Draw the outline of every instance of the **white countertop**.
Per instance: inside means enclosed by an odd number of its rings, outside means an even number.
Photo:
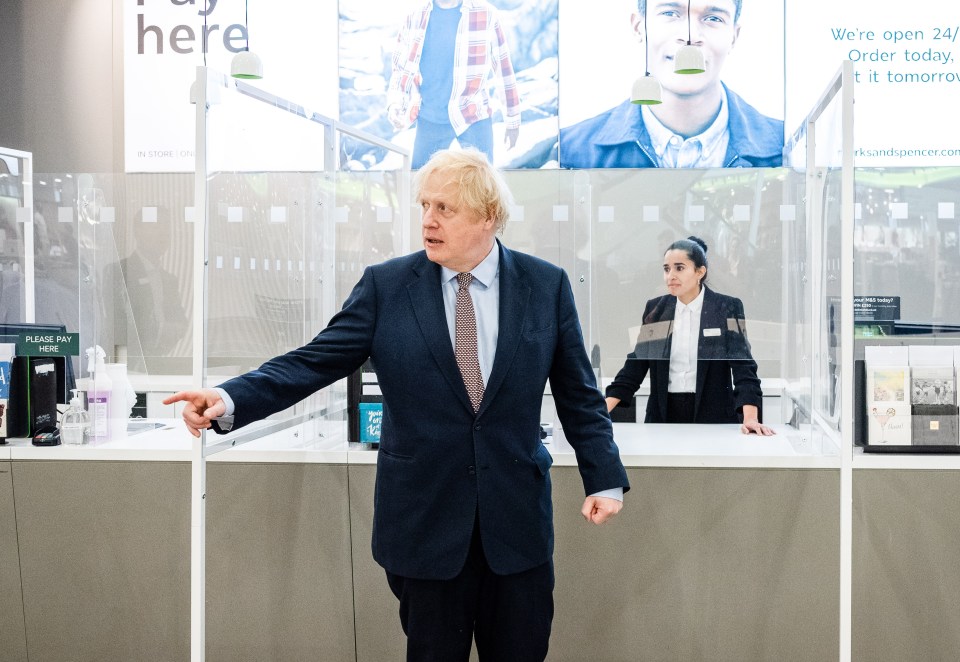
[[[738,425],[679,425],[614,423],[614,433],[624,464],[630,467],[772,468],[840,468],[840,455],[815,452],[809,435],[783,425],[772,426],[779,433],[771,438],[740,434]],[[345,442],[345,423],[336,421],[311,420],[229,447],[219,447],[237,437],[250,435],[251,430],[269,427],[270,421],[252,425],[232,435],[208,435],[208,443],[217,443],[220,451],[208,456],[211,462],[376,464],[377,453],[365,445]],[[192,458],[194,438],[188,433],[181,419],[158,419],[159,428],[104,442],[77,446],[36,447],[27,439],[9,439],[7,445],[0,445],[0,460],[69,460],[189,462]],[[853,455],[853,469],[960,470],[960,455],[868,454],[857,448]],[[547,443],[557,466],[576,466],[573,450],[560,434]]]
[[[840,459],[838,454],[825,455],[814,451],[808,435],[784,425],[771,426],[778,434],[771,436],[746,435],[741,433],[739,424],[698,425],[694,424],[646,424],[614,423],[614,438],[620,450],[622,462],[629,467],[765,467],[788,468],[838,468]]]
[[[738,425],[667,425],[614,423],[614,433],[625,465],[635,467],[791,467],[810,468],[839,466],[839,457],[813,454],[800,433],[784,426],[777,426],[778,434],[772,437],[740,434]],[[374,464],[377,454],[366,445],[345,442],[345,423],[336,421],[310,420],[272,433],[266,429],[277,422],[260,422],[231,435],[207,435],[207,444],[218,444],[217,452],[207,455],[212,462]],[[158,429],[139,432],[120,439],[75,446],[36,447],[28,439],[10,439],[8,445],[0,446],[0,460],[189,461],[193,456],[194,440],[180,419],[160,419]],[[575,455],[561,433],[547,443],[557,466],[576,466]],[[265,435],[230,447],[229,442],[238,437],[249,437],[251,430],[264,428]]]
[[[153,461],[178,461],[189,462],[193,458],[195,438],[188,432],[182,419],[156,419],[157,429],[133,433],[123,438],[89,442],[80,446],[64,445],[49,447],[34,446],[29,439],[8,439],[8,444],[0,447],[0,459],[25,460],[48,460]],[[356,446],[359,452],[364,452],[359,444],[348,444],[325,431],[331,424],[318,421],[303,423],[241,443],[234,447],[225,446],[239,437],[246,437],[256,429],[269,427],[275,421],[263,421],[250,425],[237,433],[222,435],[206,434],[206,444],[225,445],[223,449],[207,457],[211,461],[265,462],[294,462],[347,463],[349,446]],[[305,432],[311,428],[311,435]]]

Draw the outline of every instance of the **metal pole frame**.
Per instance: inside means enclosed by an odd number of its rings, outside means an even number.
[[[195,127],[194,261],[192,386],[197,389],[206,387],[207,339],[207,290],[209,259],[209,202],[207,193],[208,155],[207,115],[211,87],[227,87],[270,106],[320,124],[324,126],[324,171],[329,174],[337,172],[338,138],[342,133],[400,154],[403,158],[400,185],[401,234],[409,237],[410,187],[410,152],[378,137],[317,113],[311,113],[301,106],[203,66],[198,66],[193,90],[196,102]],[[301,424],[310,416],[305,414],[271,426],[261,427],[245,435],[235,436],[226,441],[207,443],[207,430],[191,445],[191,662],[202,662],[205,658],[205,627],[206,479],[206,461],[209,456],[277,430]],[[335,208],[336,186],[334,182],[334,193],[326,212],[331,215]]]
[[[0,155],[13,157],[19,160],[22,166],[21,175],[23,207],[23,217],[17,220],[24,223],[24,284],[25,288],[24,297],[24,304],[25,322],[32,323],[36,321],[35,278],[34,211],[33,186],[33,159],[32,152],[23,151],[0,147]]]

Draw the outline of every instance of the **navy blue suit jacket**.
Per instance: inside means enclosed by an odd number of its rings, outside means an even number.
[[[477,516],[487,562],[497,574],[518,573],[549,561],[553,548],[552,500],[549,473],[552,457],[540,440],[541,401],[548,378],[565,435],[575,451],[586,494],[629,485],[612,436],[612,426],[587,357],[569,280],[561,269],[535,257],[510,251],[498,243],[500,258],[499,334],[493,367],[478,414],[474,413],[456,363],[445,316],[438,265],[428,260],[423,251],[368,267],[341,310],[313,341],[221,385],[235,402],[235,428],[285,408],[358,369],[368,357],[372,359],[383,395],[383,412],[375,494],[372,547],[375,560],[391,573],[419,579],[449,579],[462,570]]]
[[[743,404],[762,406],[762,393],[756,363],[752,357],[746,334],[743,304],[739,299],[717,293],[705,287],[698,346],[697,376],[694,422],[699,423],[734,423],[742,421]],[[649,370],[651,379],[645,423],[667,423],[667,400],[672,329],[676,306],[676,296],[666,295],[647,301],[635,351],[629,354],[623,367],[606,390],[606,396],[628,401],[637,391]]]

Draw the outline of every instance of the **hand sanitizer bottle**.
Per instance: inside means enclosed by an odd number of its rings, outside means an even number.
[[[68,407],[62,415],[60,428],[62,443],[69,445],[80,445],[85,443],[90,425],[90,418],[88,412],[84,409],[77,389],[72,389],[73,394]]]
[[[90,437],[92,442],[100,442],[110,440],[110,430],[112,383],[104,363],[105,355],[104,351],[99,345],[87,349],[89,382],[87,395],[88,405],[91,420]]]

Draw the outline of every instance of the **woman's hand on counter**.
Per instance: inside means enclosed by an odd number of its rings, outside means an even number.
[[[741,426],[741,432],[744,434],[756,434],[762,436],[771,436],[776,434],[772,428],[759,422],[759,412],[757,407],[753,405],[744,405],[742,410],[743,414],[743,422]]]
[[[777,433],[770,427],[761,423],[756,420],[752,421],[745,421],[741,426],[741,432],[744,434],[757,434],[763,436],[771,436]]]

